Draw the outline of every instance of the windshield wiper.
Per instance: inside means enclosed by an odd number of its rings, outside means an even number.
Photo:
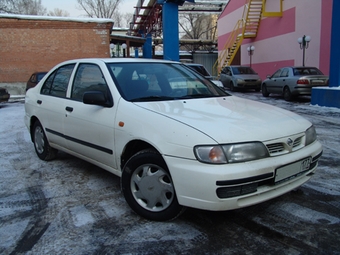
[[[200,98],[204,98],[213,97],[217,97],[217,95],[207,94],[193,94],[191,95],[187,95],[177,98],[180,99],[185,99]]]
[[[170,100],[174,100],[174,97],[162,96],[148,96],[146,97],[136,98],[129,101],[136,102],[153,101],[161,101]]]

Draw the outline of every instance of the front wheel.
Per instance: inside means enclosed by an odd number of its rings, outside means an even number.
[[[57,154],[57,150],[51,147],[48,142],[45,133],[41,124],[39,121],[36,121],[33,126],[32,135],[34,145],[36,153],[40,159],[47,161],[55,158]]]
[[[146,219],[158,221],[164,221],[173,219],[180,215],[183,210],[183,207],[179,205],[175,192],[174,185],[167,167],[161,155],[152,150],[144,150],[137,153],[129,159],[124,168],[122,173],[121,182],[122,191],[125,198],[130,207],[138,214]]]
[[[270,93],[269,93],[267,88],[265,83],[264,85],[263,83],[262,88],[262,94],[264,97],[268,97]]]

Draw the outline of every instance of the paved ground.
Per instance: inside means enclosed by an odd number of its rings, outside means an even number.
[[[0,254],[276,254],[340,254],[340,109],[310,106],[308,97],[295,102],[286,102],[277,97],[263,98],[259,92],[234,93],[234,94],[275,105],[299,113],[313,122],[316,126],[319,138],[324,146],[324,153],[317,172],[310,181],[297,190],[268,202],[239,210],[224,212],[212,212],[189,209],[173,222],[151,222],[141,218],[130,210],[120,191],[119,178],[95,166],[61,152],[56,160],[49,162],[40,161],[35,153],[28,133],[23,123],[24,105],[22,101],[0,104],[0,139]]]

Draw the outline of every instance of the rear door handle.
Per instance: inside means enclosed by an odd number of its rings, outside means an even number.
[[[73,108],[72,107],[68,107],[67,105],[66,110],[66,111],[71,112],[73,111]]]
[[[42,104],[42,101],[41,100],[37,100],[37,104],[40,104],[38,105]]]

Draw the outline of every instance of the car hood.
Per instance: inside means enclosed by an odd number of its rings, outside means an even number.
[[[252,141],[266,141],[299,133],[304,131],[311,126],[311,123],[298,115],[280,108],[250,100],[244,99],[234,96],[228,96],[226,97],[210,98],[155,102],[137,103],[139,106],[191,127],[205,134],[213,139],[218,143],[226,143]]]
[[[244,79],[242,80],[247,79],[260,79],[260,76],[256,74],[241,74],[237,75],[234,75],[234,78],[239,79]]]

